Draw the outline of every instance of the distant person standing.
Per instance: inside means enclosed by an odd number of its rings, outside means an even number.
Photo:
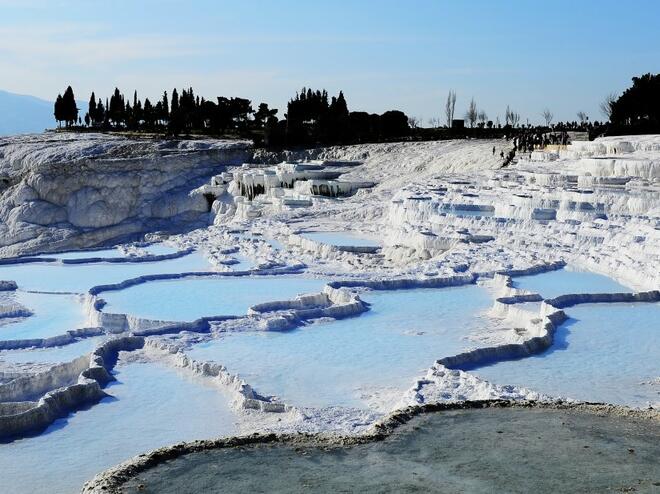
[[[492,151],[493,156],[494,156],[496,152],[496,148],[494,145]]]

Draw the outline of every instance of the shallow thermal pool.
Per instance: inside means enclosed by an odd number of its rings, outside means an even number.
[[[265,241],[270,244],[273,249],[278,250],[282,250],[286,251],[287,250],[283,243],[278,240],[270,238],[264,238]]]
[[[69,251],[57,253],[47,253],[34,257],[45,258],[70,259],[104,258],[115,258],[124,257],[124,253],[117,248],[111,248],[109,249],[82,251]]]
[[[152,262],[124,263],[99,263],[66,265],[58,263],[35,263],[4,265],[0,266],[0,280],[12,280],[17,282],[19,288],[29,290],[82,293],[97,285],[116,283],[143,275],[207,271],[211,270],[211,265],[201,253],[195,252],[178,258]]]
[[[463,287],[364,292],[360,296],[372,305],[370,311],[357,317],[310,325],[286,332],[251,332],[229,333],[219,339],[196,345],[187,353],[196,360],[213,360],[226,366],[230,372],[237,373],[262,394],[276,395],[288,404],[319,407],[337,405],[363,408],[380,400],[379,395],[390,404],[412,385],[415,378],[423,376],[436,359],[458,353],[471,344],[464,339],[479,323],[478,314],[488,309],[492,301],[486,289],[475,285]]]
[[[185,492],[221,493],[228,492],[464,492],[474,493],[519,492],[552,493],[559,492],[654,491],[660,474],[660,427],[657,422],[568,411],[523,409],[484,409],[440,412],[417,417],[384,440],[347,447],[314,447],[313,443],[276,444],[220,449],[188,454],[156,466],[138,475],[121,486],[122,493],[147,493],[170,494]]]
[[[148,363],[133,363],[117,367],[116,377],[119,381],[108,386],[105,391],[112,396],[86,410],[74,413],[65,419],[58,420],[40,435],[0,445],[1,492],[12,493],[68,494],[78,492],[84,482],[99,472],[131,457],[149,450],[181,441],[235,434],[235,417],[229,406],[229,399],[217,388],[161,365]]]
[[[124,313],[143,318],[172,321],[192,321],[204,316],[231,315],[245,315],[250,306],[263,302],[293,299],[299,294],[320,292],[325,284],[324,280],[291,276],[221,276],[206,278],[193,278],[148,282],[122,290],[103,292],[99,295],[109,304],[102,310],[112,313]]]
[[[104,336],[85,338],[73,343],[63,346],[47,348],[35,348],[27,350],[8,350],[0,352],[0,363],[4,362],[15,363],[51,363],[56,364],[70,361],[80,356],[91,353],[96,347],[107,338]]]
[[[581,271],[567,268],[532,275],[513,278],[513,286],[517,288],[523,289],[538,293],[547,299],[566,294],[589,293],[606,293],[629,292],[634,291],[629,288],[620,284],[612,279],[606,276],[586,271]]]
[[[640,303],[630,304],[618,303],[614,304],[586,304],[564,309],[570,319],[558,328],[553,346],[544,353],[518,360],[506,361],[475,369],[471,372],[494,383],[523,386],[547,394],[585,400],[639,406],[646,406],[649,402],[660,404],[660,333],[658,323],[660,319],[660,303]]]
[[[62,294],[30,293],[19,290],[9,294],[10,299],[33,311],[33,315],[25,318],[16,319],[11,322],[0,320],[0,340],[9,340],[39,338],[44,338],[63,334],[68,330],[85,327],[87,319],[83,303],[79,295]]]
[[[348,232],[338,232],[324,231],[322,232],[306,232],[299,234],[302,236],[311,240],[335,246],[340,246],[345,247],[349,246],[358,247],[379,247],[381,244],[376,239]]]
[[[106,258],[112,258],[131,257],[117,247],[98,250],[69,251],[59,253],[45,254],[38,256],[44,258],[71,259]],[[141,251],[154,256],[170,254],[177,252],[176,248],[161,243],[157,243],[137,248]]]

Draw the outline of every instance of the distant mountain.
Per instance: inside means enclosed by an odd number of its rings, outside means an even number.
[[[53,103],[32,96],[15,94],[0,90],[0,135],[9,135],[27,133],[35,133],[42,132],[47,128],[51,128],[55,126],[53,114]]]

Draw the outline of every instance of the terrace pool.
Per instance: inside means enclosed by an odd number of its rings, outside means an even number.
[[[566,268],[533,275],[517,277],[513,278],[513,286],[517,288],[523,289],[538,293],[546,299],[555,297],[565,294],[590,293],[604,293],[631,292],[633,290],[625,286],[606,276],[586,271],[575,270],[570,268]]]
[[[87,318],[81,297],[77,295],[65,294],[33,293],[19,290],[10,294],[11,299],[31,310],[33,315],[25,318],[21,318],[7,324],[3,323],[0,326],[0,340],[7,340],[43,338],[64,334],[68,330],[86,327]]]
[[[0,471],[2,475],[1,491],[52,494],[67,494],[78,492],[84,482],[100,471],[133,456],[155,448],[181,441],[235,434],[234,415],[229,406],[229,399],[217,388],[161,365],[148,363],[134,363],[116,367],[117,381],[105,389],[112,397],[106,398],[89,409],[77,412],[54,423],[42,434],[0,445]]]
[[[196,360],[213,360],[226,366],[230,372],[237,373],[262,394],[273,394],[292,405],[320,407],[334,405],[362,408],[378,401],[381,393],[400,395],[412,385],[415,378],[423,376],[436,359],[458,353],[470,344],[465,338],[479,321],[478,314],[488,309],[492,301],[486,289],[475,285],[463,287],[366,292],[360,296],[372,305],[370,311],[360,316],[326,323],[312,324],[289,332],[244,332],[227,335],[215,340],[194,346],[188,353]]]
[[[650,403],[660,403],[660,326],[660,303],[638,303],[630,304],[618,303],[614,304],[586,304],[564,309],[570,319],[558,328],[553,346],[544,353],[518,360],[506,361],[475,369],[471,372],[494,383],[522,386],[547,394],[589,401],[604,402],[643,407]]]
[[[85,293],[89,288],[97,285],[115,283],[142,275],[208,271],[213,268],[203,255],[197,252],[192,253],[178,258],[154,262],[72,264],[66,265],[58,263],[37,263],[0,265],[0,280],[15,280],[20,289],[40,291]]]
[[[312,240],[334,246],[345,247],[378,247],[382,244],[373,238],[348,232],[337,232],[325,231],[323,232],[304,232],[299,235]]]
[[[28,350],[9,350],[0,352],[0,362],[19,363],[51,363],[56,364],[70,361],[80,356],[91,353],[97,345],[103,342],[106,338],[105,336],[82,339],[74,343],[58,347],[46,348],[36,348]]]
[[[71,259],[104,258],[113,258],[128,257],[124,252],[117,247],[108,249],[94,250],[70,251],[58,253],[46,254],[38,256],[44,258]],[[171,254],[177,252],[177,249],[161,243],[154,244],[151,244],[144,247],[140,247],[139,250],[144,251],[148,254],[154,256]]]
[[[250,306],[263,302],[292,299],[299,294],[320,292],[325,284],[324,280],[291,276],[227,276],[207,278],[193,278],[148,282],[122,290],[104,292],[99,295],[109,304],[102,310],[113,313],[124,313],[143,318],[171,321],[192,321],[204,316],[229,315],[245,315]]]

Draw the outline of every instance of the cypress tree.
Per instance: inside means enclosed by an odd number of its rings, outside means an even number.
[[[86,123],[88,119],[90,120],[92,124],[95,124],[98,119],[97,114],[97,110],[95,94],[96,93],[92,92],[90,98],[88,108],[88,113],[86,117]]]
[[[62,98],[62,108],[63,116],[67,126],[74,125],[78,119],[78,109],[76,104],[74,95],[72,87],[68,86]]]
[[[153,108],[153,117],[155,121],[155,123],[159,124],[162,122],[163,110],[163,105],[162,101],[158,101],[154,107]]]
[[[163,122],[167,122],[169,119],[170,112],[169,108],[168,97],[166,90],[163,94],[162,103],[162,118]]]
[[[61,94],[58,94],[57,98],[54,105],[54,116],[57,122],[58,122],[58,126],[61,126],[61,122],[66,118],[64,118],[63,105],[63,99]]]
[[[179,98],[177,90],[174,88],[172,93],[171,104],[171,114],[177,113],[179,110]]]
[[[97,125],[101,125],[105,122],[106,114],[105,108],[102,102],[102,101],[100,97],[96,106],[96,123]]]
[[[174,135],[178,135],[181,128],[180,102],[178,93],[175,87],[172,92],[169,125],[169,129]],[[185,89],[184,94],[185,96]]]
[[[143,118],[145,127],[149,128],[153,126],[153,121],[154,113],[152,105],[149,99],[146,98],[144,103],[143,114]]]
[[[139,128],[142,117],[142,107],[141,103],[138,98],[136,89],[135,89],[133,100],[133,108],[132,106],[133,116],[132,114],[133,125],[135,128]]]
[[[127,128],[133,128],[134,116],[132,108],[130,104],[131,103],[127,101],[125,105],[124,115],[124,119]]]
[[[120,92],[118,88],[116,88],[112,97],[111,97],[108,110],[109,118],[117,126],[124,122],[126,114],[125,108],[124,97]]]
[[[346,101],[342,91],[340,91],[339,95],[336,100],[335,109],[335,111],[336,115],[341,116],[348,116],[349,113]]]

